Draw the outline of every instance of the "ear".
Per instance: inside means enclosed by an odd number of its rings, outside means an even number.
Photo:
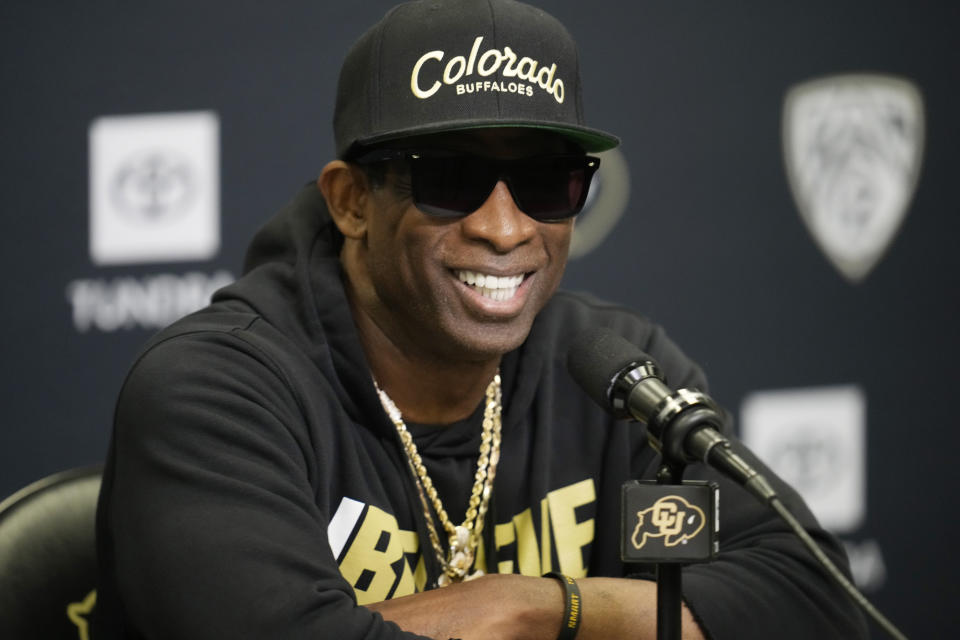
[[[340,160],[336,160],[326,164],[316,182],[326,201],[330,214],[341,233],[348,238],[359,239],[365,235],[367,218],[366,209],[370,192],[366,177],[359,168]]]

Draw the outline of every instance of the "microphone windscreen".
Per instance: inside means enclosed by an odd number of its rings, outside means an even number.
[[[610,400],[610,391],[620,372],[635,363],[645,362],[651,360],[642,350],[608,328],[594,328],[583,332],[574,339],[568,352],[567,368],[573,378],[595,402],[608,411],[612,409]]]

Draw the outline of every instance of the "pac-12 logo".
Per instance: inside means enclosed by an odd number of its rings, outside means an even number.
[[[924,140],[924,107],[919,89],[907,79],[881,75],[841,75],[807,81],[791,88],[784,103],[783,124],[783,143],[788,178],[801,216],[818,245],[843,276],[853,283],[861,281],[881,258],[898,231],[905,217],[919,177]]]
[[[650,507],[637,512],[637,522],[630,541],[637,550],[641,549],[650,538],[663,538],[664,547],[673,547],[697,536],[704,527],[706,519],[703,511],[680,496],[673,495],[660,498]]]

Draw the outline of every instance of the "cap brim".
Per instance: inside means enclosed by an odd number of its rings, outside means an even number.
[[[374,136],[356,140],[355,145],[367,146],[404,138],[437,133],[494,128],[527,128],[550,131],[562,136],[577,144],[587,152],[601,152],[617,147],[620,143],[620,139],[613,135],[596,129],[552,122],[520,121],[500,120],[479,122],[474,120],[461,122],[449,121],[432,125],[428,124],[415,127],[380,133]]]

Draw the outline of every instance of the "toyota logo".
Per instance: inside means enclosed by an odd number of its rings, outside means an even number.
[[[111,198],[118,211],[137,220],[145,222],[160,222],[183,213],[195,195],[196,183],[189,162],[183,157],[173,151],[152,149],[136,154],[119,166],[111,182],[110,189]]]

